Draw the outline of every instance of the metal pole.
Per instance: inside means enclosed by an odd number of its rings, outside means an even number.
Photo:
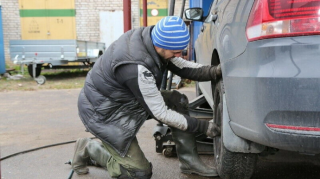
[[[165,69],[162,80],[161,87],[160,89],[163,90],[165,90],[167,86],[167,75],[168,71],[169,70]]]
[[[193,32],[194,34],[192,26],[194,25],[192,23],[194,22],[191,22],[189,26],[190,40],[188,48],[188,60],[191,61],[193,60],[193,56],[194,52],[193,53],[192,44],[194,43],[193,40],[194,42],[193,38],[194,38]]]
[[[187,0],[182,0],[182,5],[180,13],[180,18],[183,18],[183,14],[185,5],[185,1]]]
[[[170,75],[169,80],[167,85],[167,81],[165,81],[166,87],[164,87],[168,90],[171,90],[172,83],[173,77],[173,73],[170,72]],[[170,2],[169,15],[169,16],[173,16],[174,14],[175,0],[171,0]],[[166,68],[165,75],[165,79],[167,79],[167,75],[168,71]]]
[[[169,85],[167,88],[167,78],[168,70],[166,69],[163,75],[161,87],[161,90],[166,90],[164,89],[171,90],[172,76],[171,74],[171,77],[169,79]],[[169,16],[173,16],[174,14],[175,0],[170,0],[169,11]],[[170,81],[171,79],[171,83]]]
[[[173,16],[174,14],[175,0],[170,0],[169,12],[169,16]]]
[[[124,32],[128,32],[126,31],[131,30],[131,0],[123,0],[123,10],[124,26]]]
[[[145,28],[148,24],[147,23],[147,0],[143,0],[143,25]]]

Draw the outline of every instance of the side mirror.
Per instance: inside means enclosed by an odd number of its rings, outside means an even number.
[[[203,13],[203,9],[201,8],[190,8],[185,10],[185,15],[186,19],[191,20],[197,21],[201,21],[202,19]]]

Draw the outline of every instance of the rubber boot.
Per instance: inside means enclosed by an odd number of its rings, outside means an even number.
[[[182,173],[192,174],[191,173],[197,174],[203,176],[219,176],[215,168],[211,168],[204,164],[200,158],[197,151],[195,135],[196,134],[185,132],[176,128],[171,127],[172,135],[174,141],[176,146],[176,152],[178,156],[180,163],[179,165]],[[178,112],[182,114],[189,115],[188,106],[189,102],[187,97],[179,92],[174,90],[175,91],[160,91],[166,104],[169,108]]]
[[[203,176],[218,176],[218,174],[215,168],[211,168],[204,164],[200,158],[197,151],[195,136],[193,133],[189,133],[172,127],[171,129],[174,142],[175,142],[177,155],[179,159],[180,163],[179,165],[182,173],[191,174],[197,174]]]
[[[73,169],[76,173],[80,175],[87,174],[89,171],[88,166],[87,168],[88,163],[92,163],[106,168],[107,161],[109,160],[110,156],[110,155],[105,149],[102,144],[94,140],[88,139],[90,138],[81,138],[76,141],[75,148],[74,156],[71,164]]]

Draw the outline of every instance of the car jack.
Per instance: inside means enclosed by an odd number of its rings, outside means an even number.
[[[158,123],[154,128],[153,133],[156,143],[156,151],[157,153],[161,153],[166,157],[171,157],[176,155],[175,143],[174,143],[171,132],[170,127],[161,123]],[[199,119],[208,120],[212,120],[213,116],[213,112],[212,109],[202,108],[200,106],[206,103],[206,98],[202,95],[201,95],[189,102],[189,113],[191,117],[194,117]],[[197,149],[199,154],[213,154],[213,139],[207,137],[205,134],[201,133],[197,133],[196,135]]]

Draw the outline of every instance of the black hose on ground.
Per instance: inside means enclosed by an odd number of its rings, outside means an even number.
[[[74,143],[77,141],[75,140],[71,141],[70,141],[59,143],[48,145],[36,148],[23,151],[12,154],[4,157],[0,158],[0,161],[3,161],[4,160],[18,155],[27,153],[38,150],[51,147],[62,145],[73,143]],[[97,137],[92,137],[89,139],[94,139]]]
[[[67,179],[72,179],[73,173],[74,175],[74,170],[72,169]]]

